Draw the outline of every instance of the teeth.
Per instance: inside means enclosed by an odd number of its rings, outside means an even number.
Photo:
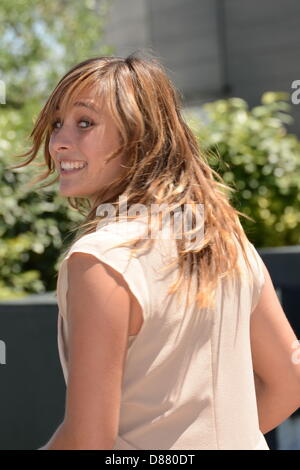
[[[85,165],[85,163],[83,162],[66,162],[62,161],[61,164],[61,168],[66,170],[79,169],[83,168]]]

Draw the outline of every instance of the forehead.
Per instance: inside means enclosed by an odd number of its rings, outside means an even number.
[[[77,108],[83,108],[91,110],[95,112],[99,112],[100,110],[99,103],[92,99],[84,97],[81,97],[76,99],[73,103],[69,103],[66,107],[65,109],[72,108],[72,107]],[[56,107],[56,111],[60,111],[60,107],[58,104]]]
[[[62,98],[57,101],[55,108],[55,112],[60,112],[64,113],[72,109],[81,108],[93,111],[94,112],[99,112],[103,108],[104,102],[100,94],[90,89],[88,89],[78,93],[74,89],[73,92],[64,94]]]

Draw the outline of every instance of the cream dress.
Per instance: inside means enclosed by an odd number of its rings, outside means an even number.
[[[173,258],[175,241],[158,239],[151,250],[137,257],[130,257],[129,248],[113,248],[142,228],[139,221],[133,221],[129,228],[116,223],[98,227],[95,232],[84,236],[73,244],[60,266],[57,284],[58,318],[58,344],[59,356],[66,384],[68,383],[68,333],[66,320],[67,260],[73,252],[90,253],[122,274],[132,292],[142,307],[144,320],[141,330],[136,336],[129,336],[120,407],[119,430],[114,449],[143,450],[149,449],[178,450],[201,449],[224,450],[270,450],[259,426],[250,342],[250,316],[258,300],[264,281],[260,256],[249,240],[249,250],[256,274],[254,279],[244,264],[243,275],[240,281],[220,282],[217,292],[217,308],[213,311],[199,310],[193,302],[188,308],[174,296],[167,296],[167,286],[177,278],[175,270],[162,274],[160,268]]]

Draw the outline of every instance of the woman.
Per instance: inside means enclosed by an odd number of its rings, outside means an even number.
[[[230,204],[226,186],[220,176],[210,168],[205,157],[199,150],[196,139],[182,117],[178,94],[158,61],[133,54],[126,58],[102,57],[89,59],[72,68],[60,81],[44,106],[32,131],[33,145],[23,156],[29,157],[21,166],[31,163],[42,145],[48,171],[38,179],[43,180],[53,173],[58,173],[60,194],[85,216],[74,240],[62,259],[57,284],[59,354],[67,387],[64,419],[44,449],[269,449],[263,434],[276,427],[299,407],[300,368],[291,361],[292,345],[296,338],[281,307],[266,267],[254,247],[248,240],[239,221],[238,212]]]

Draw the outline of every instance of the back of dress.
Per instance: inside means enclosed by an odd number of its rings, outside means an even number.
[[[66,320],[66,306],[67,276],[66,262],[71,253],[78,251],[92,254],[122,274],[130,289],[142,307],[144,322],[138,335],[128,337],[128,347],[123,378],[119,430],[114,449],[163,449],[167,450],[192,449],[270,449],[259,427],[250,342],[250,316],[258,300],[264,281],[261,260],[253,245],[249,242],[250,261],[255,268],[256,275],[253,279],[242,257],[238,261],[242,263],[243,277],[239,280],[221,281],[218,286],[215,310],[199,309],[195,303],[186,304],[184,294],[181,303],[176,295],[167,296],[168,287],[177,279],[177,268],[165,272],[160,270],[176,256],[175,241],[158,239],[151,249],[135,257],[131,257],[129,247],[114,247],[137,233],[141,226],[138,221],[130,221],[130,230],[124,231],[121,224],[111,224],[100,227],[93,233],[86,235],[74,243],[60,267],[57,288],[59,310],[58,321],[58,341],[59,355],[66,383],[68,379],[68,334]]]

